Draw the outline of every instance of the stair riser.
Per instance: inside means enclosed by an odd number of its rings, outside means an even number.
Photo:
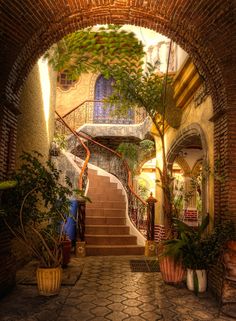
[[[98,189],[102,188],[105,189],[109,188],[113,189],[117,189],[117,184],[115,183],[108,183],[101,181],[90,181],[89,183],[89,187],[92,188],[100,188]]]
[[[114,227],[104,226],[99,227],[97,226],[86,226],[86,232],[87,234],[98,235],[120,235],[129,234],[129,227],[127,226],[118,226]]]
[[[100,218],[94,217],[86,217],[86,225],[125,225],[126,223],[126,218],[122,218],[116,217],[118,218],[110,217],[112,218],[106,217],[98,217]]]
[[[115,196],[113,195],[119,196],[123,196],[122,191],[121,189],[117,189],[117,187],[114,188],[114,187],[105,188],[101,189],[102,188],[96,189],[98,188],[94,187],[89,186],[88,193],[88,195],[92,195],[91,196],[95,195],[96,197],[97,193],[99,195],[103,195],[105,198],[107,195],[111,196]]]
[[[125,217],[125,210],[119,209],[121,210],[113,209],[114,210],[108,209],[97,209],[87,208],[86,211],[87,216],[94,216],[111,217]]]
[[[117,209],[124,209],[126,208],[126,204],[124,202],[110,201],[105,202],[103,201],[92,201],[92,203],[87,203],[86,207],[89,208],[101,208],[108,209],[112,208]]]
[[[130,236],[124,237],[126,236],[121,237],[117,236],[112,237],[106,236],[85,236],[86,244],[91,245],[132,245],[136,245],[137,238],[134,236]],[[86,232],[87,234],[87,231]]]
[[[89,256],[108,256],[115,255],[113,256],[124,255],[144,255],[144,247],[128,248],[129,247],[122,248],[116,247],[118,248],[86,248],[86,255]]]
[[[91,198],[92,202],[103,201],[110,201],[121,202],[125,202],[125,197],[123,195],[115,193],[117,192],[115,191],[113,192],[107,192],[103,194],[102,193],[96,194],[90,192],[89,191],[87,196]]]

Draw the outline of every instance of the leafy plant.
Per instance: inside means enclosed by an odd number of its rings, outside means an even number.
[[[57,132],[54,137],[53,140],[60,149],[66,149],[67,147],[66,135],[65,134],[61,134]]]
[[[28,153],[23,153],[21,157],[22,165],[18,171],[11,177],[18,183],[13,189],[5,191],[2,198],[2,208],[5,210],[1,212],[1,216],[5,224],[16,238],[27,248],[31,251],[33,256],[39,259],[41,266],[52,267],[60,265],[61,259],[61,245],[63,225],[70,214],[69,209],[70,203],[69,198],[72,194],[72,185],[67,177],[64,182],[60,183],[61,178],[60,173],[49,159],[44,165],[41,160],[42,155],[34,151],[32,154]],[[79,190],[78,193],[83,194]]]
[[[218,258],[225,243],[232,238],[232,236],[234,233],[234,229],[232,223],[228,221],[223,223],[217,222],[216,226],[212,232],[206,235],[206,230],[208,226],[209,222],[209,215],[206,215],[203,219],[201,224],[197,227],[192,227],[177,219],[174,219],[174,225],[177,236],[176,238],[170,240],[164,241],[165,250],[163,255],[169,255],[173,257],[176,261],[182,261],[183,265],[187,268],[194,269],[192,270],[201,269],[208,269],[211,265],[215,263]]]
[[[108,66],[112,64],[118,63],[125,66],[130,65],[130,60],[132,60],[132,64],[136,64],[139,65],[144,53],[142,43],[135,37],[134,33],[122,30],[120,26],[110,25],[98,28],[87,28],[68,35],[56,44],[43,56],[48,59],[54,70],[61,71],[66,70],[69,77],[76,80],[82,73],[91,72],[102,72],[105,78],[110,78]]]
[[[147,139],[139,142],[139,144],[129,143],[124,142],[118,145],[117,152],[121,154],[124,159],[126,159],[130,169],[134,173],[137,167],[142,160],[145,159],[146,155],[149,155],[149,153],[155,150],[155,146],[153,141]]]

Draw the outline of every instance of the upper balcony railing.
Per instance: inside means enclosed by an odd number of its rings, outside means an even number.
[[[85,124],[113,124],[119,125],[138,124],[142,123],[146,119],[147,115],[146,111],[141,109],[140,108],[134,111],[130,111],[127,116],[123,117],[114,116],[111,110],[103,109],[103,101],[93,100],[86,100],[74,108],[63,116],[62,118],[69,126],[75,130],[79,129],[79,128]],[[61,126],[59,122],[57,122],[57,126]],[[69,130],[67,130],[67,131],[69,135]]]

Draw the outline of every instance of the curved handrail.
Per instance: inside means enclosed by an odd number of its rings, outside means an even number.
[[[85,176],[85,172],[87,168],[91,153],[89,149],[86,145],[83,140],[87,140],[87,141],[92,143],[96,146],[105,150],[117,157],[121,162],[123,168],[124,168],[127,175],[125,180],[125,184],[128,189],[127,191],[129,208],[129,216],[131,220],[132,220],[134,224],[140,231],[143,234],[147,237],[148,229],[147,225],[144,222],[143,215],[146,211],[145,208],[147,208],[147,202],[142,199],[134,190],[132,182],[131,173],[127,161],[123,159],[122,155],[110,148],[98,142],[93,139],[87,134],[81,132],[77,132],[68,125],[64,119],[60,116],[58,112],[56,112],[58,118],[57,120],[61,122],[66,128],[70,130],[75,137],[79,140],[86,152],[86,157],[80,174],[79,181],[79,188],[81,188],[83,181],[83,177]]]
[[[128,186],[131,192],[135,197],[139,199],[140,202],[144,205],[146,205],[146,202],[140,198],[140,196],[134,191],[131,180],[131,172],[128,165],[127,161],[124,159],[123,159],[121,154],[106,146],[92,139],[89,135],[85,134],[83,134],[80,132],[76,133],[83,138],[90,141],[99,146],[107,150],[121,159],[123,163],[128,174]]]
[[[55,112],[56,114],[62,123],[77,137],[79,141],[82,145],[86,151],[86,158],[83,165],[80,173],[79,178],[78,186],[81,191],[83,188],[83,177],[85,173],[85,171],[87,167],[90,157],[91,154],[89,149],[75,130],[70,127],[59,114],[56,110]]]

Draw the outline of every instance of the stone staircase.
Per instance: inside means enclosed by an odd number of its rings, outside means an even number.
[[[98,175],[96,170],[89,169],[89,189],[87,195],[91,198],[92,203],[86,203],[86,232],[85,236],[86,244],[86,254],[93,256],[99,255],[103,256],[110,255],[144,255],[144,247],[137,244],[137,237],[130,234],[130,229],[128,225],[126,225],[126,204],[124,195],[122,195],[122,190],[118,188],[117,183],[110,182],[110,178],[107,176]]]

